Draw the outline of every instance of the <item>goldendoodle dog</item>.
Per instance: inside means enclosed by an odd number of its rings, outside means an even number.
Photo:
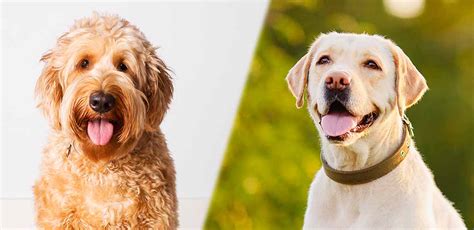
[[[59,38],[55,47],[48,51],[41,59],[46,64],[35,86],[38,105],[48,119],[51,129],[48,142],[43,152],[40,176],[34,187],[36,215],[38,227],[49,229],[176,229],[178,224],[177,217],[177,201],[175,189],[175,169],[167,148],[164,137],[159,127],[172,97],[173,87],[168,68],[156,54],[155,49],[136,26],[117,16],[95,14],[91,17],[77,20],[70,30]]]

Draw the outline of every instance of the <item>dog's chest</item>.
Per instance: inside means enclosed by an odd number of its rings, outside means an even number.
[[[394,210],[398,210],[397,202],[391,202],[399,199],[400,197],[386,189],[382,189],[386,193],[382,193],[378,188],[373,188],[370,186],[342,186],[331,181],[320,172],[310,190],[310,196],[305,216],[305,228],[322,227],[353,227],[372,226],[377,227],[379,222],[390,221],[386,219]]]
[[[337,192],[325,192],[318,189],[311,191],[314,195],[311,202],[308,205],[305,220],[305,225],[313,226],[338,227],[343,227],[352,226],[359,221],[360,218],[367,214],[362,211],[363,207],[358,203],[361,199],[358,194],[352,194],[348,196],[342,196]]]
[[[133,214],[138,212],[138,200],[139,188],[137,187],[127,185],[123,179],[114,175],[93,175],[83,179],[80,190],[72,190],[80,192],[68,198],[73,207],[76,218],[80,219],[94,226],[102,226],[118,224],[120,221],[133,219]],[[97,218],[99,216],[102,218]]]

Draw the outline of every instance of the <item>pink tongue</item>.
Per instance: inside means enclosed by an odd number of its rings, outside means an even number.
[[[321,122],[322,127],[324,132],[327,136],[333,136],[331,137],[339,136],[348,132],[357,125],[357,121],[356,117],[355,117],[350,114],[346,112],[341,112],[343,113],[331,113],[326,115],[322,117]]]
[[[94,144],[99,145],[106,145],[110,140],[113,134],[113,125],[108,121],[104,119],[98,119],[100,120],[89,121],[88,124],[88,128],[87,130],[89,137]]]

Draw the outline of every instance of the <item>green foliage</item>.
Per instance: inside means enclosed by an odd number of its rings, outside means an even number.
[[[420,103],[408,110],[408,114],[415,128],[417,146],[435,175],[436,182],[443,192],[461,212],[468,226],[474,226],[474,184],[473,117],[474,103],[472,90],[474,74],[474,19],[473,15],[474,1],[469,0],[463,1],[427,1],[422,15],[413,19],[400,19],[386,13],[382,1],[374,0],[352,1],[333,0],[329,1],[301,1],[297,2],[273,1],[268,12],[242,99],[205,226],[208,229],[301,229],[305,209],[308,189],[316,171],[320,168],[319,153],[319,137],[306,109],[296,110],[294,98],[288,90],[284,78],[289,70],[306,52],[307,48],[319,33],[331,31],[362,32],[382,34],[393,40],[404,50],[427,79],[430,89]]]

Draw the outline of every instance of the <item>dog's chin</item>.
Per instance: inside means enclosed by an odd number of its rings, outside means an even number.
[[[323,133],[325,139],[326,138],[330,144],[345,146],[348,146],[354,144],[360,137],[365,136],[363,135],[367,132],[363,131],[365,132],[348,132],[343,134],[339,136],[328,136]]]
[[[371,126],[375,123],[379,115],[378,109],[363,115],[356,115],[348,110],[343,104],[338,101],[334,101],[330,106],[328,111],[324,115],[318,114],[320,119],[320,128],[321,133],[330,143],[340,145],[348,145],[355,142],[358,139],[363,136],[369,131]]]

